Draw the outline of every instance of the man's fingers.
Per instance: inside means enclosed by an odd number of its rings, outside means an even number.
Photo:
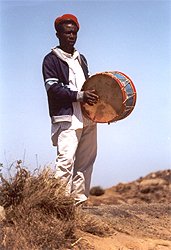
[[[83,101],[89,104],[89,105],[93,105],[93,104],[97,103],[97,102],[99,99],[98,95],[95,93],[95,90],[87,90],[84,92],[84,96]]]

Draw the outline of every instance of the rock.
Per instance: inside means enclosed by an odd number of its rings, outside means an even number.
[[[0,206],[0,221],[6,220],[5,219],[5,210],[3,206]]]
[[[163,185],[167,185],[167,182],[164,180],[160,178],[155,178],[157,179],[145,179],[140,182],[140,186],[152,186]]]

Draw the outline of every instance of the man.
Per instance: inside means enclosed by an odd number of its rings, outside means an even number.
[[[87,62],[84,56],[77,51],[74,46],[77,39],[77,34],[80,27],[78,20],[73,14],[64,14],[63,16],[56,18],[54,25],[55,25],[56,35],[59,40],[59,46],[55,47],[50,53],[45,56],[43,63],[43,75],[48,97],[49,111],[52,123],[52,141],[54,146],[57,146],[57,157],[55,177],[63,180],[66,184],[66,193],[73,195],[77,206],[88,199],[91,177],[94,162],[96,157],[97,147],[97,129],[96,124],[84,117],[81,111],[80,103],[84,102],[90,105],[97,103],[98,97],[94,90],[81,91],[83,85],[85,81],[89,76]]]

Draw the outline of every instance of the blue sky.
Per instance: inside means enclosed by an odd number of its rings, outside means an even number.
[[[98,124],[98,154],[94,169],[92,180],[92,185],[111,186],[121,182],[131,181],[150,172],[170,168],[171,160],[171,146],[170,142],[171,134],[170,88],[171,71],[170,53],[171,39],[171,1],[81,1],[0,1],[0,33],[1,37],[0,48],[1,55],[0,64],[0,157],[0,161],[6,166],[19,159],[23,160],[25,165],[31,170],[35,169],[38,165],[44,166],[49,165],[53,168],[56,155],[56,148],[52,146],[50,136],[50,119],[48,113],[47,99],[43,81],[41,69],[43,59],[50,49],[58,44],[55,34],[53,23],[56,17],[65,13],[71,13],[77,16],[81,27],[76,45],[77,49],[86,56],[91,74],[99,72],[118,70],[128,75],[133,81],[137,91],[137,102],[134,110],[127,118],[112,124]]]

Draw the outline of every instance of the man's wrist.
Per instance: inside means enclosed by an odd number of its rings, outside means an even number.
[[[77,93],[77,101],[82,102],[83,102],[84,92],[85,91],[81,91]]]

